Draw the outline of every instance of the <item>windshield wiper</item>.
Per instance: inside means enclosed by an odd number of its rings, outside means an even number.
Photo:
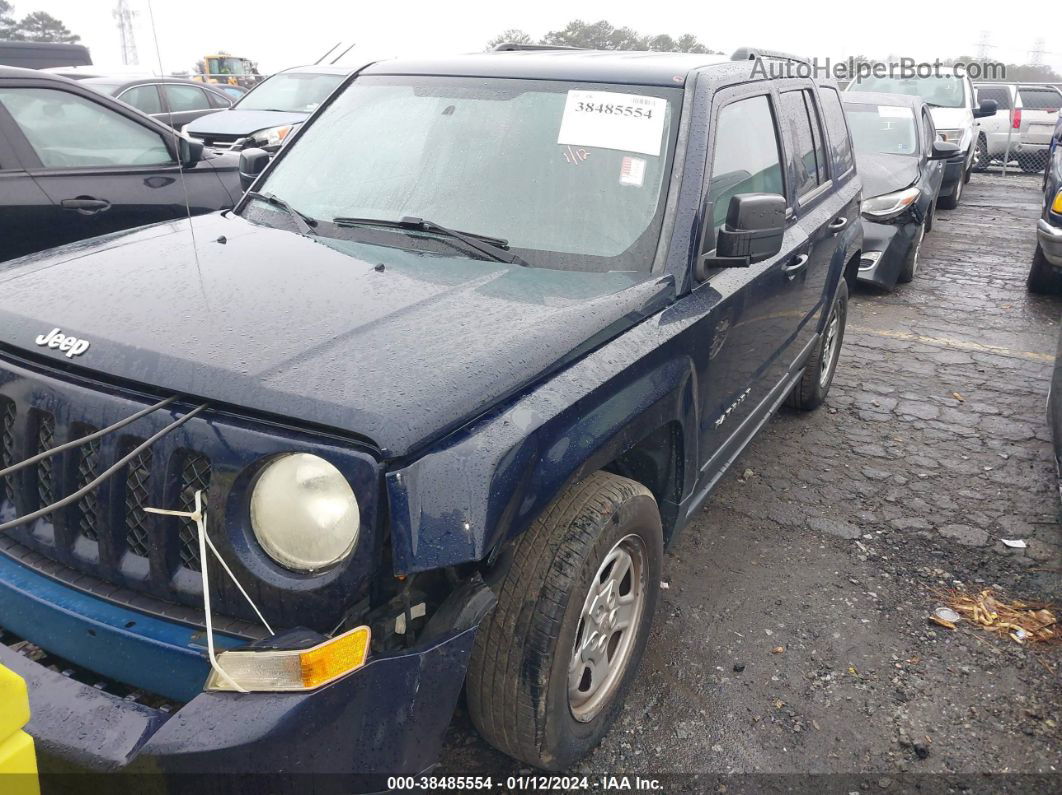
[[[380,219],[345,217],[337,217],[332,220],[338,226],[379,226],[431,233],[458,240],[494,261],[530,267],[529,263],[508,249],[509,245],[508,240],[475,233],[453,230],[431,221],[416,217],[404,217],[397,221]]]
[[[318,233],[312,228],[317,225],[317,220],[300,212],[283,200],[273,194],[254,191],[248,191],[247,196],[260,200],[284,210],[291,217],[300,233],[306,235],[315,235]]]

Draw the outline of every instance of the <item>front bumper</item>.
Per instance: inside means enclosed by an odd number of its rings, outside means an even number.
[[[154,679],[170,689],[193,687],[186,704],[175,710],[118,697],[30,659],[0,643],[0,663],[22,677],[28,686],[32,715],[27,729],[40,750],[92,771],[188,775],[233,776],[266,773],[273,777],[304,773],[341,777],[345,791],[379,790],[388,775],[417,774],[435,763],[462,686],[480,613],[462,615],[413,648],[373,656],[364,667],[324,687],[305,693],[246,693],[202,692],[208,667],[200,633],[192,628],[113,604],[70,588],[0,556],[0,625],[54,654],[101,673]],[[215,636],[227,648],[244,642],[240,638]],[[67,593],[53,593],[43,579]]]
[[[891,224],[873,222],[863,218],[862,222],[864,239],[858,277],[859,282],[871,284],[890,290],[895,286],[903,264],[912,244],[916,240],[920,224],[912,220],[908,222]]]
[[[968,159],[968,152],[964,151],[961,154],[949,159],[945,163],[944,173],[938,196],[947,197],[953,195],[959,183],[964,177]]]
[[[1038,221],[1037,232],[1038,242],[1048,262],[1055,267],[1062,267],[1062,227],[1052,225],[1046,220],[1042,218]]]

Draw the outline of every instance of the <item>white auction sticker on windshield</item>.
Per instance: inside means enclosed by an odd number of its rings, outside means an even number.
[[[624,94],[612,92],[572,90],[568,92],[557,144],[604,148],[656,156],[660,155],[667,105],[667,99],[643,95]]]

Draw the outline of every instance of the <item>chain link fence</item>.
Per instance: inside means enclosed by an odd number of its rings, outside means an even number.
[[[979,119],[974,169],[981,172],[1042,174],[1048,162],[1050,145],[1062,106],[1062,84],[985,82],[975,84],[976,101],[995,100],[998,108],[996,116]]]

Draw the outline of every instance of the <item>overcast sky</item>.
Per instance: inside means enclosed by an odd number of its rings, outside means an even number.
[[[395,56],[476,51],[503,29],[518,27],[537,37],[576,18],[591,21],[602,19],[646,33],[693,33],[708,46],[728,53],[739,46],[752,45],[808,55],[840,57],[863,54],[880,60],[894,54],[923,60],[976,53],[984,31],[988,30],[991,57],[1006,62],[1027,62],[1040,37],[1046,39],[1044,61],[1062,73],[1062,42],[1050,20],[1055,0],[1036,0],[1021,14],[1000,14],[1005,5],[995,2],[844,3],[833,0],[673,3],[606,0],[505,2],[477,0],[402,0],[398,2],[357,2],[353,0],[297,0],[293,2],[240,2],[236,0],[151,0],[164,73],[189,69],[205,52],[220,49],[256,60],[264,73],[314,61],[340,39],[358,44],[342,63]],[[106,65],[121,63],[118,32],[112,13],[118,0],[12,0],[17,16],[41,9],[59,18],[90,47],[95,64]],[[127,0],[137,13],[135,33],[141,65],[155,64],[156,55],[147,0]]]

